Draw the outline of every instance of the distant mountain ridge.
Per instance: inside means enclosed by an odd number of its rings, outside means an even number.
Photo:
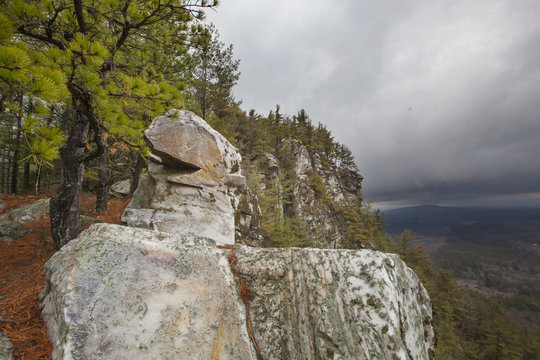
[[[446,233],[447,228],[461,224],[474,222],[493,223],[509,222],[522,224],[526,226],[530,226],[536,223],[540,223],[540,208],[495,208],[473,207],[456,207],[432,205],[421,205],[387,210],[383,211],[386,222],[386,231],[392,234],[401,232],[405,227],[417,232],[428,231],[434,231],[439,234]]]

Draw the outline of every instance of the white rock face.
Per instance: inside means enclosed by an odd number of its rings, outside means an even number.
[[[258,207],[250,207],[259,214],[249,213],[249,206],[239,205],[253,202],[253,197],[247,187],[245,178],[241,173],[241,157],[237,149],[203,120],[191,112],[182,110],[171,110],[163,116],[157,117],[145,132],[145,136],[154,154],[150,159],[148,177],[142,177],[132,202],[127,207],[122,219],[128,226],[139,227],[177,234],[210,237],[219,244],[235,244],[235,235],[243,235],[247,238],[251,233],[256,234],[259,225],[260,211]]]
[[[142,359],[255,359],[255,353],[247,332],[244,305],[237,296],[236,284],[224,252],[214,247],[213,241],[199,237],[189,238],[151,231],[106,224],[98,224],[92,226],[57,252],[46,264],[47,286],[42,293],[42,312],[53,347],[52,359],[61,359]]]
[[[398,256],[370,250],[290,249],[261,249],[242,247],[236,251],[240,276],[244,278],[255,295],[250,304],[250,316],[263,359],[429,359],[433,357],[434,333],[431,324],[432,316],[429,296],[413,271],[407,267]]]
[[[433,330],[431,326],[431,305],[426,292],[415,275],[398,257],[368,250],[258,249],[242,246],[234,250],[239,275],[254,294],[249,303],[249,318],[260,353],[258,358],[246,324],[246,307],[238,295],[238,280],[232,272],[227,259],[230,250],[216,248],[211,240],[200,237],[189,237],[106,224],[95,224],[54,255],[46,265],[47,287],[41,294],[42,312],[53,346],[53,359],[266,359],[429,359],[433,345]]]

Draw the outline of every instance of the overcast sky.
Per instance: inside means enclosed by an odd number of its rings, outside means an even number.
[[[216,12],[210,11],[208,17],[217,27],[223,41],[234,46],[235,56],[241,60],[241,76],[234,95],[243,101],[243,108],[265,114],[279,103],[284,114],[293,115],[303,107],[314,121],[326,124],[338,140],[351,148],[364,179],[364,197],[380,206],[431,203],[455,205],[523,204],[540,206],[540,0],[339,0],[223,0]]]

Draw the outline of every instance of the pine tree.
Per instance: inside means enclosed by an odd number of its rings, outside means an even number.
[[[219,40],[219,34],[213,25],[209,25],[204,31],[202,35],[196,38],[197,44],[194,51],[188,58],[188,85],[191,95],[191,101],[196,105],[191,108],[202,115],[200,116],[206,120],[208,116],[209,111],[213,111],[218,118],[223,118],[226,114],[236,103],[231,89],[236,85],[240,75],[238,69],[240,61],[234,58],[232,45],[227,46]]]
[[[30,156],[39,167],[44,163],[48,164],[58,156],[57,136],[51,132],[58,132],[56,128],[49,129],[48,136],[42,136],[37,141],[35,137],[28,138],[27,134],[37,130],[33,128],[38,124],[37,118],[46,118],[50,112],[50,106],[44,105],[44,101],[53,106],[55,102],[65,101],[67,97],[67,91],[62,73],[56,69],[53,62],[39,52],[17,41],[13,32],[13,22],[4,14],[0,12],[0,76],[0,90],[2,94],[2,112],[4,119],[11,120],[10,133],[14,133],[10,140],[10,161],[11,165],[10,188],[10,193],[16,193],[18,188],[18,182],[19,164],[21,160],[21,152],[25,145]]]
[[[59,150],[63,172],[63,180],[59,195],[51,200],[50,211],[52,235],[55,245],[58,249],[78,233],[80,222],[79,196],[81,189],[85,163],[97,158],[105,151],[106,133],[110,132],[142,143],[141,131],[144,125],[144,119],[153,116],[182,98],[173,78],[165,78],[159,69],[172,67],[187,49],[186,42],[192,20],[203,16],[202,9],[216,4],[208,4],[205,0],[185,2],[178,0],[155,2],[114,1],[96,2],[74,0],[68,3],[61,1],[36,2],[32,1],[17,1],[6,3],[2,8],[2,13],[13,23],[13,27],[27,46],[41,53],[44,62],[50,63],[49,72],[55,71],[60,74],[61,88],[67,88],[70,97],[65,101],[73,110],[66,142]],[[86,146],[87,141],[94,144],[88,151]],[[21,58],[13,55],[9,59]]]

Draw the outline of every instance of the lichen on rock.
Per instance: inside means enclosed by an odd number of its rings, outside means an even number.
[[[238,246],[233,250],[216,248],[213,240],[201,237],[185,236],[107,224],[95,224],[61,249],[46,264],[47,286],[41,295],[42,311],[54,349],[52,359],[146,359],[151,358],[174,359],[190,354],[189,358],[258,359],[246,324],[246,307],[239,295],[239,280],[232,273],[227,256],[232,250],[237,258],[236,271],[252,295],[249,301],[250,324],[263,359],[363,359],[428,359],[433,346],[433,330],[431,326],[431,305],[425,290],[414,273],[396,256],[369,250],[267,249]]]

